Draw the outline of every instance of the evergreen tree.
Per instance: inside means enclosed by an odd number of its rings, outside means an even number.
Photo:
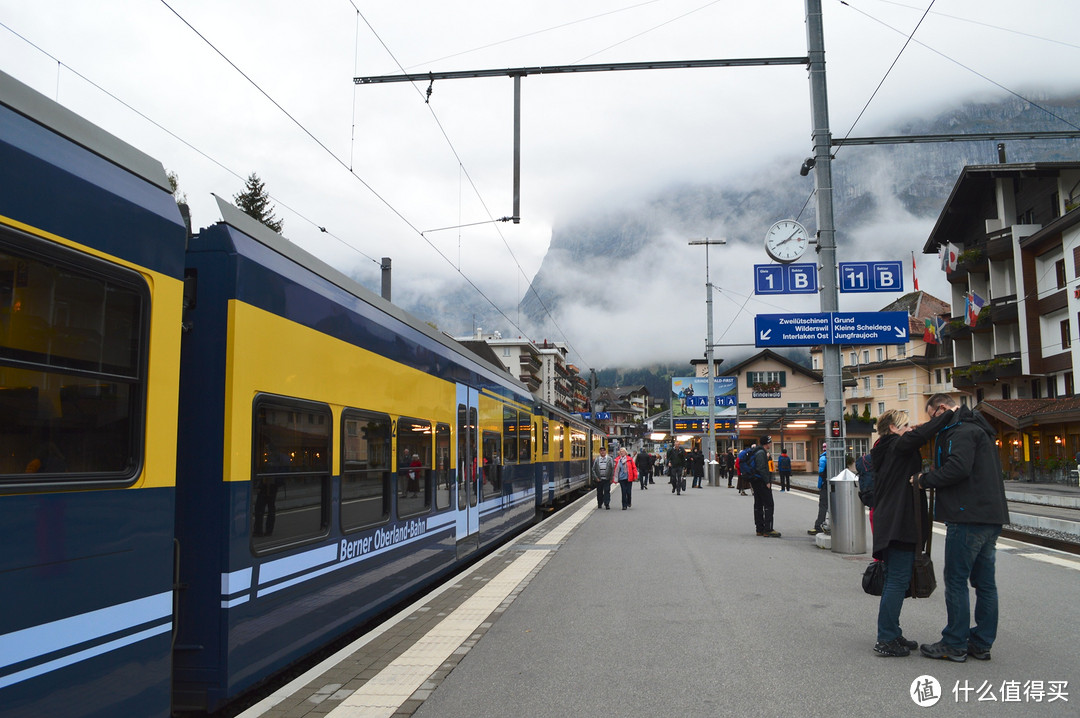
[[[276,232],[281,233],[283,226],[283,220],[277,219],[274,215],[274,208],[269,201],[269,195],[266,191],[263,181],[253,172],[246,180],[244,192],[234,195],[234,204],[246,214],[259,221]]]

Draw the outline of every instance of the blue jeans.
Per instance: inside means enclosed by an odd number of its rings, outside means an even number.
[[[632,483],[628,480],[620,480],[619,483],[621,491],[622,506],[628,509],[631,505],[631,491]]]
[[[909,587],[914,563],[914,550],[906,550],[889,546],[884,553],[884,585],[879,604],[877,638],[879,642],[890,642],[902,636],[899,620],[903,602]]]
[[[942,633],[942,643],[953,648],[966,649],[969,642],[982,649],[990,649],[995,641],[998,621],[998,597],[995,577],[996,541],[1001,531],[1001,525],[981,524],[947,523],[943,577],[948,623]],[[971,628],[970,599],[968,581],[975,590],[976,602],[974,614],[975,626]]]

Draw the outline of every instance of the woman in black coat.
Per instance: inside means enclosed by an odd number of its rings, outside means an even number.
[[[940,418],[914,428],[909,426],[908,413],[889,409],[876,420],[879,439],[871,450],[874,475],[873,557],[884,562],[884,587],[879,606],[876,653],[887,656],[907,656],[919,644],[902,636],[899,620],[903,601],[908,592],[916,548],[923,545],[930,529],[925,493],[919,490],[919,509],[922,516],[923,536],[917,536],[915,524],[915,506],[911,477],[921,472],[922,460],[919,450],[946,423]]]

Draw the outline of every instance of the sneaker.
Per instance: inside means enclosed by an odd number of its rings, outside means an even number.
[[[769,530],[762,535],[762,536],[779,538],[782,534],[780,532],[773,530]]]
[[[813,536],[823,532],[820,529],[816,528],[813,529],[809,530],[808,529],[807,534]]]
[[[901,635],[898,640],[900,644],[904,645],[910,650],[916,650],[920,645],[915,641],[907,639]]]
[[[911,649],[902,641],[902,637],[889,642],[877,642],[874,647],[874,652],[887,657],[905,657],[910,655]]]
[[[981,661],[987,661],[991,660],[991,654],[989,649],[983,649],[978,647],[970,641],[967,646],[967,655]]]
[[[763,537],[767,535],[763,532],[759,532],[761,531],[755,533],[759,537]]]
[[[967,658],[967,653],[965,649],[951,648],[940,641],[933,644],[922,644],[919,648],[921,654],[926,657],[934,659],[946,659],[955,662],[965,662]]]

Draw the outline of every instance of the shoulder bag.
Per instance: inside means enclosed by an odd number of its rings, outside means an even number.
[[[912,484],[915,514],[916,534],[920,539],[916,549],[910,586],[910,596],[914,598],[926,598],[932,595],[937,585],[933,566],[930,554],[933,533],[932,524],[934,490],[930,489],[929,509],[931,522],[924,550],[921,545],[922,529],[920,490],[916,484]]]

